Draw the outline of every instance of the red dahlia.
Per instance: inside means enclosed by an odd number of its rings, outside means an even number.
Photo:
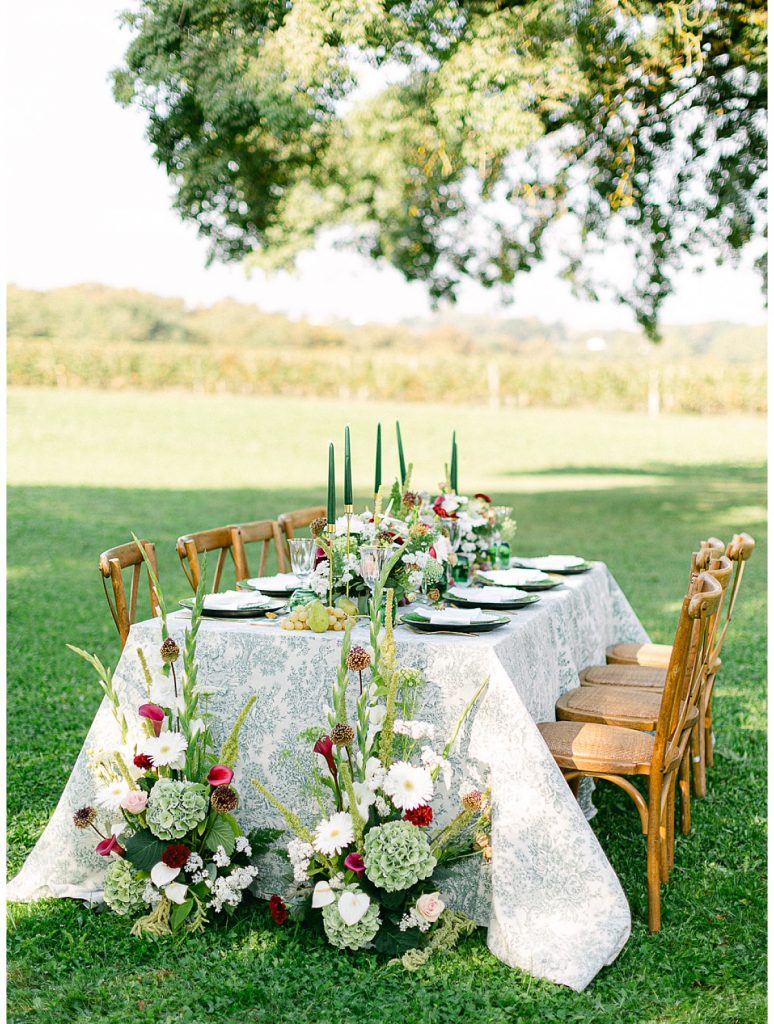
[[[428,826],[432,822],[433,816],[432,808],[428,805],[421,805],[411,810],[407,810],[404,814],[404,820],[408,821],[413,824],[420,827]]]
[[[273,895],[269,901],[269,906],[270,912],[274,920],[278,925],[282,925],[287,921],[288,913],[286,906],[282,898],[278,895]]]
[[[161,858],[164,864],[171,868],[182,868],[185,864],[190,856],[190,852],[189,848],[182,844],[170,844],[163,853]]]
[[[133,760],[136,767],[144,771],[150,770],[154,767],[153,762],[150,756],[146,754],[140,753],[135,756]]]

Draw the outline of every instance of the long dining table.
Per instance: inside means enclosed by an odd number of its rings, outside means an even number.
[[[578,683],[579,670],[604,661],[606,647],[616,642],[647,641],[647,635],[606,565],[596,561],[588,572],[568,577],[533,604],[514,611],[503,628],[479,635],[414,633],[408,626],[396,627],[397,664],[422,670],[425,679],[416,715],[433,723],[440,738],[448,735],[477,688],[487,676],[489,685],[461,732],[451,757],[453,776],[447,789],[442,779],[433,805],[439,822],[453,815],[463,784],[491,785],[493,805],[491,863],[474,857],[448,877],[443,898],[486,928],[488,949],[505,964],[580,991],[620,952],[630,934],[630,912],[623,890],[589,823],[591,804],[576,801],[540,736],[536,722],[554,719],[555,700]],[[258,698],[242,730],[235,782],[241,794],[240,819],[245,828],[283,825],[277,813],[249,782],[260,778],[279,799],[302,815],[315,813],[307,783],[313,751],[301,732],[326,722],[325,709],[341,655],[341,633],[287,632],[268,619],[232,620],[206,618],[198,634],[198,682],[207,693],[215,740],[222,740],[250,694]],[[11,901],[63,896],[99,901],[105,867],[88,836],[71,825],[75,809],[94,800],[95,785],[88,767],[89,751],[101,745],[115,725],[106,702],[102,702],[54,814],[6,894]],[[147,697],[137,649],[141,647],[153,671],[160,670],[160,621],[153,619],[134,624],[113,676],[123,706],[134,708]],[[282,890],[284,866],[281,858],[268,856],[261,863],[255,891],[263,897]],[[191,614],[182,609],[169,615],[169,632],[181,643]],[[352,641],[368,646],[368,622],[354,626]],[[84,686],[89,685],[88,669],[84,666]]]

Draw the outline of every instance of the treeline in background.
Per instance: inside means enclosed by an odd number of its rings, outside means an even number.
[[[582,331],[533,319],[503,319],[453,315],[392,325],[313,324],[263,312],[249,305],[226,300],[208,308],[187,309],[182,300],[95,285],[82,285],[42,292],[10,288],[8,298],[8,382],[14,386],[117,389],[183,389],[192,391],[485,404],[492,406],[592,407],[657,412],[764,412],[766,408],[766,328],[721,322],[663,328],[663,341],[655,346],[634,331]]]

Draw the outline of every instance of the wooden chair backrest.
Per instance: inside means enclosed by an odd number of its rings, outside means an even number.
[[[197,589],[201,575],[200,554],[218,551],[218,557],[212,582],[211,592],[218,591],[226,559],[229,554],[234,558],[233,544],[234,538],[230,525],[183,535],[177,539],[176,548],[183,570],[193,590]]]
[[[666,677],[655,737],[651,771],[670,771],[682,755],[681,747],[689,715],[698,698],[701,676],[705,671],[709,654],[709,640],[714,622],[719,614],[723,596],[723,586],[707,571],[701,571],[696,576],[683,601]]]
[[[107,550],[101,553],[99,560],[99,567],[106,598],[119,634],[122,650],[126,643],[131,626],[135,620],[137,605],[137,599],[144,559],[138,545],[133,541]],[[142,539],[140,542],[157,576],[155,544]],[[158,612],[158,600],[152,580],[146,568],[149,586],[151,614],[155,617]],[[132,568],[129,598],[128,602],[123,577],[123,569]],[[108,578],[111,582],[113,595],[112,601],[107,583]]]
[[[258,575],[262,577],[265,573],[268,552],[272,543],[275,548],[277,559],[278,571],[284,572],[286,567],[283,543],[277,521],[267,519],[231,526],[233,551],[237,581],[251,577],[245,548],[246,544],[262,542],[261,554]]]
[[[282,540],[284,555],[289,566],[290,560],[290,553],[287,541],[293,538],[296,530],[309,526],[316,518],[326,517],[326,508],[322,506],[315,506],[284,513],[279,516],[277,521]]]
[[[718,659],[732,618],[741,580],[746,563],[755,549],[755,541],[748,533],[734,534],[726,550],[726,556],[735,566],[734,576],[730,588],[728,600],[726,604],[726,613],[722,628],[719,633],[713,649],[713,659]]]

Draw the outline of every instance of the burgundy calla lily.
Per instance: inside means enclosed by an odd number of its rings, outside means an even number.
[[[95,848],[97,854],[107,857],[114,853],[122,857],[125,853],[124,848],[118,842],[114,834],[99,842]]]
[[[365,872],[365,865],[363,857],[358,852],[352,852],[344,859],[344,867],[359,875]]]
[[[230,767],[220,764],[216,764],[210,770],[207,777],[207,782],[213,787],[229,785],[233,779],[234,773]]]
[[[321,755],[325,758],[329,770],[333,778],[337,779],[337,768],[332,754],[333,744],[330,736],[327,735],[317,740],[313,748],[314,752]]]
[[[490,504],[492,500],[490,496],[485,493],[481,492],[477,492],[474,497],[485,501]]]
[[[161,728],[166,716],[164,709],[157,705],[151,703],[141,704],[138,710],[139,716],[147,719],[152,723],[155,736],[160,736]]]

